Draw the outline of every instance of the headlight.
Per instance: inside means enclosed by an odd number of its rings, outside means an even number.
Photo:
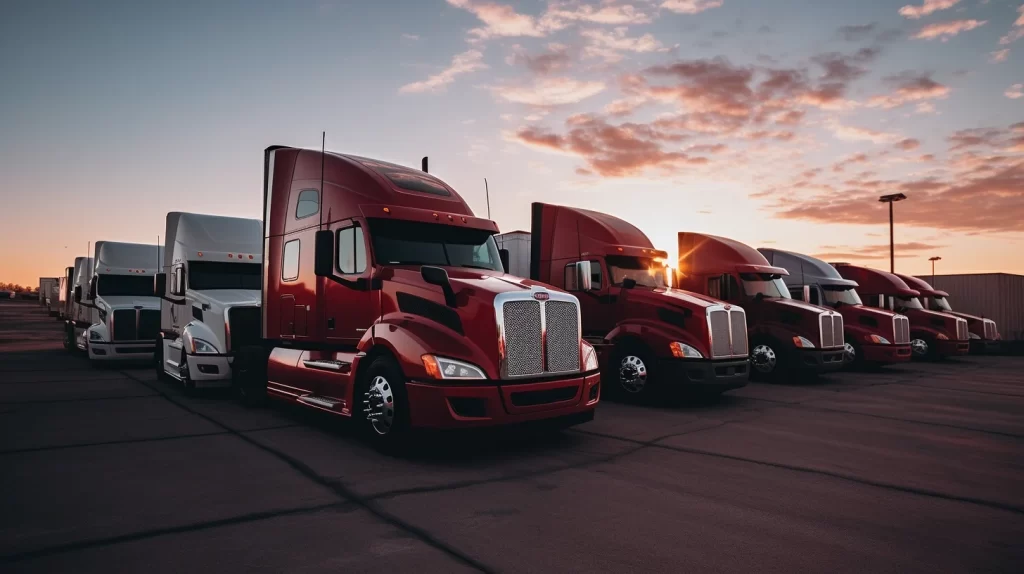
[[[815,345],[809,340],[801,336],[794,336],[792,339],[795,346],[799,348],[815,348]]]
[[[677,358],[696,359],[703,358],[703,355],[694,347],[678,342],[673,342],[669,344],[673,357]]]
[[[870,343],[879,344],[883,344],[885,345],[890,344],[890,341],[885,338],[878,335],[872,335],[868,335],[864,338]]]
[[[580,344],[583,369],[584,372],[588,372],[599,368],[599,363],[595,348],[588,342],[581,340]]]
[[[943,333],[938,333],[937,338],[939,340],[949,340],[948,336]]]
[[[193,354],[217,354],[218,352],[217,348],[211,343],[202,339],[196,338],[192,338],[192,350]]]
[[[486,379],[484,372],[477,366],[464,362],[452,359],[430,355],[423,355],[421,359],[428,375],[436,379]]]
[[[90,330],[89,333],[89,340],[92,341],[103,341],[102,337],[98,331]]]
[[[969,333],[969,338],[975,340],[981,339],[982,338],[978,335],[972,332]]]

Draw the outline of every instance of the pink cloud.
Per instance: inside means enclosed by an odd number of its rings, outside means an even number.
[[[993,63],[997,63],[1007,61],[1010,50],[1008,49],[1001,49],[990,53],[990,59]]]
[[[441,72],[430,76],[425,80],[404,85],[400,88],[399,93],[415,93],[440,91],[455,80],[457,76],[488,68],[482,60],[484,55],[478,50],[469,50],[455,56],[449,66]]]
[[[563,44],[551,43],[544,52],[533,56],[527,54],[520,45],[513,46],[513,54],[505,61],[511,65],[522,64],[535,73],[542,75],[564,70],[571,64],[572,58],[570,54],[569,47]]]
[[[946,22],[930,24],[922,28],[913,38],[918,39],[931,39],[940,38],[944,41],[963,32],[970,31],[986,24],[987,21],[970,20],[958,20]]]
[[[722,6],[725,0],[666,0],[659,6],[669,11],[682,14],[696,14],[704,11]]]
[[[869,141],[877,144],[898,141],[900,137],[896,134],[890,133],[853,126],[845,125],[833,120],[827,124],[832,133],[838,138],[849,141]]]
[[[484,23],[484,27],[470,30],[471,37],[480,40],[496,37],[542,37],[551,32],[562,28],[565,24],[549,19],[539,19],[532,16],[517,13],[513,7],[507,5],[481,0],[447,0],[449,5],[469,11]]]
[[[872,107],[880,107],[889,109],[901,106],[908,103],[926,100],[946,98],[950,91],[948,87],[933,80],[929,74],[921,74],[910,72],[905,72],[899,75],[885,78],[885,82],[895,88],[894,93],[872,97],[867,104]]]
[[[923,4],[919,6],[909,5],[904,6],[899,10],[899,14],[910,19],[918,19],[934,12],[948,9],[958,4],[961,0],[924,0]]]
[[[602,92],[606,87],[603,82],[595,81],[583,81],[565,77],[543,77],[529,84],[517,85],[499,85],[490,87],[493,94],[500,99],[509,102],[541,107],[567,105],[580,102]]]
[[[1007,98],[1014,99],[1019,99],[1024,97],[1024,84],[1019,83],[1011,86],[1003,93]]]
[[[1015,21],[1013,25],[1014,26],[1012,30],[1000,39],[1000,44],[1007,45],[1014,42],[1024,36],[1024,3],[1016,10],[1020,15]]]
[[[597,28],[580,31],[580,35],[588,41],[588,45],[584,49],[584,54],[591,57],[599,57],[608,62],[614,63],[623,60],[622,52],[643,53],[665,51],[661,43],[650,33],[635,37],[627,36],[627,27],[617,27],[611,30]]]

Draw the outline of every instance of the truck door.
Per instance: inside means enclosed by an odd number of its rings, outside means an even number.
[[[370,290],[370,278],[371,266],[368,261],[368,238],[364,231],[365,227],[358,221],[348,220],[331,225],[335,238],[335,272],[342,282],[326,281],[324,308],[322,319],[324,332],[328,341],[348,347],[355,347],[379,315],[379,291]]]
[[[581,310],[581,319],[582,329],[585,336],[598,336],[603,337],[613,329],[617,321],[616,307],[619,288],[613,286],[606,280],[606,274],[602,266],[602,260],[590,260],[591,268],[591,290],[587,292],[579,291],[575,284],[575,275],[573,268],[575,262],[571,262],[565,266],[563,285],[579,299]]]

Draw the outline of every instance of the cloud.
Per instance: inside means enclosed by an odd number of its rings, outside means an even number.
[[[696,14],[711,9],[722,6],[725,0],[666,0],[661,3],[660,7],[669,11],[682,14]]]
[[[861,246],[840,246],[824,245],[820,248],[832,250],[828,252],[814,254],[813,257],[827,261],[834,262],[856,260],[877,260],[888,259],[890,252],[890,245],[886,243]],[[920,252],[934,251],[946,246],[920,242],[905,242],[893,244],[893,250],[897,258],[906,258],[920,256]]]
[[[495,37],[542,37],[565,26],[564,23],[548,18],[537,18],[533,16],[517,13],[513,7],[483,0],[447,0],[448,4],[468,11],[475,15],[483,23],[485,27],[472,29],[469,33],[471,37],[477,40],[482,40]]]
[[[605,106],[604,112],[612,116],[625,116],[630,114],[638,108],[648,102],[647,98],[639,97],[629,97],[617,99]]]
[[[416,41],[420,39],[419,35],[404,33],[401,36],[402,39],[410,41]]]
[[[595,81],[583,81],[565,77],[544,77],[530,84],[518,85],[507,85],[491,86],[490,89],[495,96],[509,102],[541,107],[556,106],[577,103],[593,96],[603,91],[606,87],[603,82]]]
[[[436,74],[430,76],[425,80],[404,85],[399,89],[400,93],[415,93],[439,91],[455,80],[457,76],[488,68],[483,62],[483,53],[477,50],[469,50],[455,56],[448,68]]]
[[[1024,3],[1016,11],[1021,15],[1015,20],[1013,29],[1000,39],[1000,45],[1009,45],[1024,36]]]
[[[990,53],[990,58],[991,62],[996,63],[1007,61],[1010,50],[1008,49],[1001,49]]]
[[[652,16],[636,9],[633,5],[627,4],[616,5],[612,4],[606,4],[598,9],[591,5],[584,4],[571,7],[563,5],[553,7],[546,16],[556,20],[582,22],[610,25],[631,25],[646,24],[652,22]]]
[[[827,124],[831,132],[839,139],[850,141],[869,141],[877,144],[893,142],[900,140],[899,135],[891,133],[884,132],[858,127],[841,124],[835,120],[831,120]]]
[[[877,23],[871,23],[860,25],[849,25],[841,26],[837,31],[838,35],[843,39],[850,42],[860,41],[871,37],[877,29]]]
[[[528,54],[518,45],[513,46],[513,54],[506,60],[510,65],[523,64],[534,73],[544,75],[564,70],[571,64],[572,58],[568,46],[557,43],[550,43],[546,51],[534,56]]]
[[[588,40],[589,44],[584,49],[584,54],[591,57],[599,57],[611,63],[623,60],[622,52],[646,53],[651,52],[665,51],[662,45],[653,35],[648,33],[638,37],[627,37],[627,27],[617,27],[612,30],[597,29],[581,30],[580,35]]]
[[[904,6],[899,10],[899,14],[910,19],[917,19],[935,12],[948,9],[958,4],[961,0],[924,0],[923,4],[919,6],[909,5]]]
[[[844,83],[853,81],[862,77],[867,73],[867,69],[861,65],[870,62],[878,56],[879,50],[875,48],[864,48],[851,55],[846,55],[838,53],[821,54],[811,59],[826,71],[822,81],[829,82],[839,82]]]
[[[906,151],[911,151],[917,149],[920,145],[920,141],[916,139],[911,138],[907,138],[900,141],[895,144],[898,149]]]
[[[1018,99],[1024,97],[1024,84],[1019,83],[1011,86],[1003,93],[1007,98],[1014,99]]]
[[[934,105],[930,102],[919,102],[915,108],[915,112],[919,114],[934,114],[938,113]]]
[[[968,20],[958,20],[947,22],[930,24],[922,28],[913,38],[918,39],[931,39],[940,38],[944,41],[948,41],[948,38],[955,36],[962,32],[969,31],[984,25],[988,22],[971,19]]]
[[[885,95],[875,96],[868,101],[869,107],[879,107],[890,109],[901,106],[908,103],[926,100],[946,98],[950,91],[948,87],[933,80],[930,74],[926,73],[905,72],[901,74],[884,78],[885,83],[894,87],[895,92]]]

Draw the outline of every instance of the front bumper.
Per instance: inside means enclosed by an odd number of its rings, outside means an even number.
[[[231,364],[233,360],[233,356],[225,355],[198,354],[194,355],[186,355],[189,378],[197,388],[211,388],[228,387],[232,385],[232,371]]]
[[[998,353],[1001,349],[1001,341],[997,340],[983,339],[970,339],[970,354],[983,354]]]
[[[843,347],[832,349],[795,349],[791,354],[792,359],[787,366],[795,370],[815,372],[826,372],[839,370],[843,367],[846,355]]]
[[[936,341],[936,347],[939,355],[944,357],[947,356],[961,356],[969,354],[970,350],[970,343],[966,341],[942,340],[944,341]]]
[[[865,344],[860,349],[865,362],[879,364],[884,364],[906,362],[910,361],[912,356],[912,351],[909,344],[899,345],[869,345]]]
[[[710,389],[727,390],[743,387],[748,383],[750,371],[749,359],[723,360],[724,361],[701,360],[660,359],[658,366],[659,379],[663,380],[668,386],[703,387]]]
[[[501,426],[565,418],[592,413],[600,399],[600,373],[594,373],[586,376],[533,383],[480,385],[466,384],[436,384],[432,382],[411,381],[406,384],[411,426],[421,428],[447,429]]]
[[[116,342],[102,342],[90,341],[87,346],[89,359],[99,361],[126,361],[153,360],[155,347],[154,341]]]

